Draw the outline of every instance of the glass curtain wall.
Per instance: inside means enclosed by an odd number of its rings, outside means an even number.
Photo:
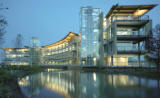
[[[31,66],[35,66],[36,64],[36,66],[41,64],[41,51],[40,42],[38,38],[36,37],[32,37],[30,40],[30,47],[29,51],[30,63]]]
[[[99,51],[100,45],[100,38],[104,38],[103,37],[103,34],[102,37],[101,36],[101,32],[102,32],[99,27],[100,27],[100,21],[104,18],[100,17],[101,12],[100,9],[96,8],[93,8],[89,6],[87,7],[83,7],[81,8],[80,17],[80,24],[81,40],[81,63],[82,65],[86,65],[90,66],[93,65],[97,65],[99,63],[100,55]],[[101,24],[103,25],[102,22]]]

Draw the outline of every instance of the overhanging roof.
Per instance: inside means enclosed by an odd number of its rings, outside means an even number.
[[[153,5],[113,5],[112,7],[106,16],[106,18],[110,17],[111,15],[114,16],[127,16],[134,15],[132,16],[137,15],[137,17],[138,17],[143,15],[156,6],[158,5],[155,4]]]
[[[9,52],[13,51],[11,52],[16,51],[27,51],[29,49],[27,48],[1,48],[6,51],[11,51]]]
[[[78,36],[78,34],[72,32],[68,32],[70,33],[64,37],[64,38],[57,42],[52,44],[43,46],[43,48],[47,48],[57,45],[61,44],[65,42],[68,42],[73,38],[71,37]]]

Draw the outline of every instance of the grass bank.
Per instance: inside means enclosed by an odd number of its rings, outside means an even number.
[[[21,78],[30,74],[32,74],[40,72],[45,70],[45,69],[39,66],[31,66],[33,67],[29,66],[2,66],[0,69],[0,98],[25,98],[25,97],[22,93],[18,85],[18,81],[17,83],[18,78]]]

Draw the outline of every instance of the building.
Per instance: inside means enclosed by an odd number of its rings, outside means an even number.
[[[5,64],[8,65],[29,65],[29,60],[30,62],[29,55],[29,48],[3,48],[3,49],[5,52]]]
[[[75,33],[71,32],[61,40],[55,43],[48,45],[42,47],[42,57],[43,59],[42,64],[47,65],[64,65],[75,64],[79,64],[80,60],[79,62],[79,44],[80,42],[79,35]]]
[[[147,39],[149,38],[150,32],[152,29],[152,23],[151,19],[148,18],[150,17],[144,14],[146,13],[156,6],[157,5],[130,5],[124,6],[114,5],[105,17],[105,24],[106,24],[104,32],[105,38],[105,43],[104,47],[106,55],[105,56],[105,64],[109,66],[129,66],[127,65],[136,66],[147,66],[147,64],[149,64],[145,58],[145,56],[149,54],[149,52],[147,48]]]
[[[80,24],[81,40],[81,49],[80,54],[81,65],[93,66],[98,65],[103,65],[103,14],[100,9],[96,8],[93,8],[89,6],[87,7],[82,7],[80,13]]]
[[[32,37],[30,40],[29,54],[28,60],[29,58],[29,63],[31,66],[34,65],[38,65],[42,64],[41,60],[42,62],[42,56],[41,58],[42,53],[40,43],[39,38],[35,37]]]
[[[64,65],[75,64],[75,65],[79,64],[80,60],[79,62],[79,44],[80,42],[79,35],[75,33],[71,32],[68,32],[70,33],[61,40],[55,43],[48,45],[47,45],[40,47],[39,44],[39,40],[36,38],[35,37],[31,39],[31,43],[30,47],[24,48],[3,48],[3,51],[4,49],[6,55],[5,56],[5,63],[8,65]]]
[[[113,5],[112,7],[105,17],[103,17],[103,14],[100,9],[96,8],[89,7],[82,7],[80,13],[80,34],[78,34],[71,32],[67,35],[61,40],[55,43],[48,45],[42,46],[38,48],[34,43],[37,40],[32,40],[33,44],[32,46],[36,46],[37,47],[23,48],[3,48],[6,54],[6,64],[13,65],[25,65],[29,64],[30,65],[35,64],[33,58],[38,57],[39,63],[35,65],[71,65],[94,66],[102,66],[100,65],[109,66],[140,66],[138,67],[146,66],[150,66],[149,62],[147,61],[146,57],[149,53],[147,44],[150,33],[152,29],[152,21],[146,13],[152,9],[157,5]],[[36,52],[39,56],[31,56]],[[34,49],[36,51],[30,51]],[[32,59],[28,59],[32,57]]]

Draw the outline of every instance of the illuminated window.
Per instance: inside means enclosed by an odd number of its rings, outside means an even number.
[[[75,50],[74,44],[72,47],[72,50]]]
[[[66,46],[68,46],[68,43],[66,43]]]
[[[138,10],[134,13],[134,17],[137,17],[142,15],[148,11],[149,10],[144,9],[146,10]]]
[[[103,22],[103,26],[105,30],[107,27],[107,23],[106,18],[104,18]]]
[[[68,51],[68,48],[66,48],[66,51]]]
[[[13,54],[13,55],[10,56],[13,58],[15,58],[17,56]]]
[[[71,52],[72,48],[72,47],[70,47],[69,49]]]

